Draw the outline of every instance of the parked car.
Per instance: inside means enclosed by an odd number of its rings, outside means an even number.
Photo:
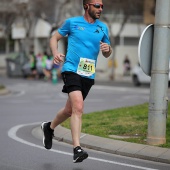
[[[137,64],[132,70],[132,80],[134,85],[136,86],[140,86],[142,84],[150,84],[151,78],[151,77],[146,75],[141,68],[139,64]],[[170,72],[169,74],[169,86],[170,84]]]
[[[22,76],[22,68],[24,64],[28,62],[28,58],[26,54],[24,53],[26,52],[21,52],[17,53],[12,53],[8,54],[7,58],[6,58],[7,74],[10,77],[15,77]]]
[[[146,75],[141,68],[139,64],[137,64],[132,70],[132,80],[134,85],[136,86],[140,86],[142,84],[148,83],[146,84],[150,83],[151,77]]]

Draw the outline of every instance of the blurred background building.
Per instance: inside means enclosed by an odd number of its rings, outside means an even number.
[[[25,53],[24,57],[28,55],[31,50],[36,54],[45,52],[46,51],[50,52],[49,47],[49,40],[51,33],[57,29],[66,18],[78,15],[83,15],[84,12],[81,0],[51,0],[47,1],[41,0],[1,0],[0,3],[0,74],[5,74],[6,68],[6,59],[13,54]],[[123,63],[126,55],[129,59],[132,67],[137,64],[138,60],[137,51],[139,39],[144,28],[149,24],[154,23],[155,0],[103,0],[104,8],[101,18],[108,26],[110,30],[110,34],[111,44],[114,51],[111,57],[107,60],[99,56],[97,67],[97,79],[114,79],[123,76],[124,70]],[[60,42],[60,51],[65,53],[66,49],[66,41],[64,40]]]

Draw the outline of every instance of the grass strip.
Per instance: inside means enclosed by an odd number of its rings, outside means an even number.
[[[145,104],[128,107],[125,107],[111,110],[107,110],[98,112],[94,112],[89,114],[83,114],[83,119],[82,117],[83,122],[82,127],[82,132],[85,133],[93,135],[107,138],[111,138],[115,139],[114,135],[120,136],[122,138],[116,138],[116,140],[120,140],[130,142],[142,144],[146,144],[147,133],[148,123],[148,103],[143,103]],[[161,147],[170,148],[170,119],[168,116],[167,120],[166,133],[166,140],[167,140],[166,144],[162,145],[159,146]],[[63,123],[62,122],[62,126],[70,129],[70,125],[69,120],[68,120]],[[170,110],[168,106],[168,114]]]

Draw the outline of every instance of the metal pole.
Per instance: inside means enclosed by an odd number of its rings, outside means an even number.
[[[166,120],[167,116],[168,98],[167,94],[168,86],[169,63],[170,49],[170,0],[157,0],[156,3],[156,14],[155,18],[154,37],[152,63],[151,80],[150,93],[148,123],[148,130],[147,143],[153,145],[157,145],[166,143]]]

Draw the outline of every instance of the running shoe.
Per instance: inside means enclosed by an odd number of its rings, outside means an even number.
[[[43,132],[43,144],[46,149],[51,149],[52,147],[52,141],[54,134],[54,130],[50,129],[50,126],[51,122],[44,122],[41,124],[41,128]]]
[[[73,153],[74,151],[73,159],[73,163],[77,163],[81,162],[88,157],[88,153],[85,151],[79,146],[78,145],[75,149],[74,147]]]

